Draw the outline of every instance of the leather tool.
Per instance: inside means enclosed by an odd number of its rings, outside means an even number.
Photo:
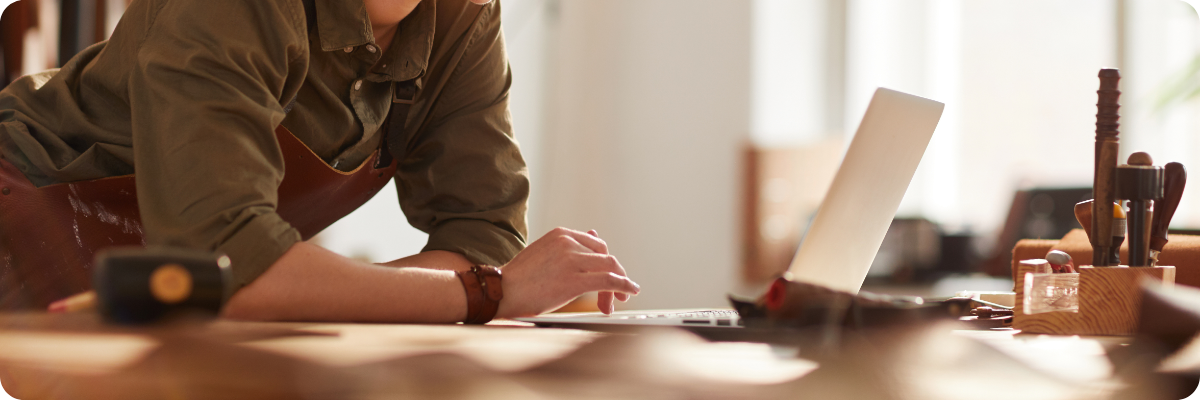
[[[1120,265],[1120,247],[1125,239],[1126,224],[1127,220],[1125,211],[1121,206],[1114,203],[1112,210],[1112,246],[1110,249],[1108,261],[1109,265]],[[1092,232],[1092,224],[1093,200],[1090,199],[1076,204],[1074,208],[1074,213],[1077,220],[1089,237],[1090,241]]]
[[[1129,200],[1128,234],[1129,246],[1129,267],[1150,267],[1149,238],[1151,203],[1163,197],[1163,168],[1152,165],[1152,161],[1148,154],[1139,152],[1130,156],[1127,164],[1119,166],[1116,170],[1115,176],[1117,181],[1116,190],[1116,198]]]
[[[1177,162],[1172,162],[1165,165],[1163,187],[1164,194],[1163,198],[1155,202],[1153,220],[1149,244],[1150,250],[1151,265],[1157,265],[1158,256],[1168,241],[1168,230],[1170,222],[1179,204],[1186,182],[1186,171],[1183,165]]]
[[[1060,250],[1052,250],[1045,256],[1045,260],[1050,263],[1052,271],[1056,273],[1075,273],[1077,272],[1074,267],[1073,260],[1069,254]]]
[[[164,247],[132,248],[105,250],[97,258],[92,281],[94,289],[51,304],[48,310],[52,312],[67,312],[97,309],[106,321],[127,324],[147,323],[182,314],[215,317],[228,297],[231,279],[229,275],[229,258],[206,252]]]
[[[1093,200],[1089,199],[1078,203],[1074,207],[1074,214],[1077,220],[1080,224],[1090,240],[1092,233],[1091,225],[1092,223],[1092,206]]]
[[[228,257],[218,256],[212,253],[181,249],[180,248],[142,248],[113,249],[98,255],[93,280],[93,286],[98,299],[97,308],[107,321],[121,323],[142,323],[153,322],[177,314],[202,315],[215,318],[228,297],[231,279]]]
[[[1119,147],[1118,140],[1119,100],[1120,92],[1117,87],[1121,75],[1117,69],[1103,69],[1099,71],[1100,87],[1097,92],[1098,96],[1096,121],[1093,196],[1097,208],[1092,215],[1091,233],[1089,237],[1093,248],[1093,265],[1098,266],[1115,266],[1110,257],[1114,247],[1120,246],[1111,242],[1114,235],[1112,223],[1115,179],[1114,175]]]

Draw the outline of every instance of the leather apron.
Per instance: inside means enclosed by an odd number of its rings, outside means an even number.
[[[117,246],[145,246],[145,239],[136,198],[134,178],[130,175],[36,187],[15,166],[0,159],[0,310],[27,309],[44,309],[51,302],[89,289],[95,253],[101,249]],[[285,162],[285,174],[278,191],[277,213],[299,231],[305,241],[362,205],[382,189],[395,173],[396,163],[387,150],[386,140],[362,165],[348,173],[332,168],[285,128],[280,125],[275,131]],[[404,112],[408,107],[400,106],[392,110]]]

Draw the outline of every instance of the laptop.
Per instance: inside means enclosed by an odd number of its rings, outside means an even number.
[[[944,103],[884,88],[877,88],[862,121],[820,206],[785,275],[788,279],[813,283],[837,290],[854,293],[859,291],[942,114]],[[657,325],[691,327],[737,328],[741,326],[737,313],[732,310],[695,309],[697,310],[623,311],[607,315],[600,313],[575,313],[547,314],[537,317],[516,319],[542,326],[569,327],[587,327],[599,325]]]

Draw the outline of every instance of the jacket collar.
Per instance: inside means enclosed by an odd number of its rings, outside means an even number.
[[[347,47],[364,45],[372,41],[372,30],[366,10],[362,0],[316,0],[315,7],[318,33],[322,50],[327,51],[339,50]]]
[[[384,73],[390,75],[392,80],[399,81],[409,80],[420,76],[427,68],[431,54],[434,40],[436,24],[436,1],[430,0],[425,0],[420,2],[411,14],[401,21],[394,38],[385,57],[390,57],[387,68],[382,69]]]
[[[401,81],[417,78],[427,67],[433,44],[436,19],[436,0],[424,0],[419,3],[412,13],[401,21],[394,39],[384,57],[386,66],[379,71],[390,76],[392,80]],[[318,34],[322,50],[327,52],[374,43],[373,31],[364,5],[362,0],[317,0],[315,6]]]

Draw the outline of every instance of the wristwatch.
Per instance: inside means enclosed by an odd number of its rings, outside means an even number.
[[[472,266],[469,270],[455,272],[464,286],[467,302],[467,313],[464,323],[469,324],[485,324],[494,318],[503,295],[501,280],[501,272],[499,268],[488,265],[480,264]]]

